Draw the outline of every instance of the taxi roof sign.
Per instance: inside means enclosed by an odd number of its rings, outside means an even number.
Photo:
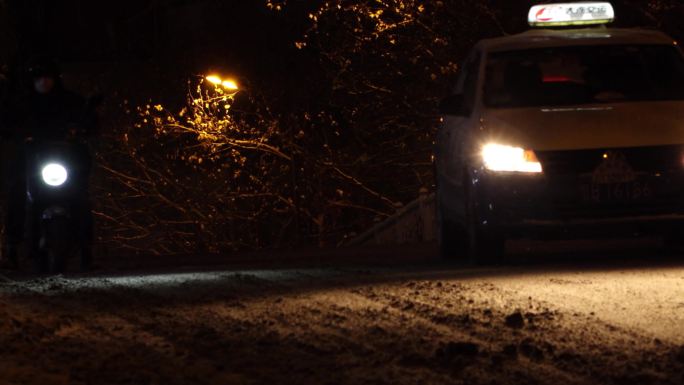
[[[529,24],[534,27],[575,26],[594,25],[607,24],[615,20],[615,14],[613,6],[608,2],[576,2],[574,3],[559,3],[533,6],[530,10],[528,18]]]

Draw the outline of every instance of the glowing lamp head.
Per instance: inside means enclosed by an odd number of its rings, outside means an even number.
[[[235,91],[239,90],[239,87],[235,81],[228,79],[230,80],[225,80],[222,82],[222,86],[226,89],[231,91]]]
[[[236,81],[231,79],[223,79],[215,75],[211,75],[204,78],[211,83],[218,87],[222,87],[226,90],[231,91],[238,91],[239,87]]]
[[[206,80],[215,85],[220,85],[222,82],[221,78],[217,76],[213,75],[210,75],[205,78]]]
[[[58,187],[63,185],[67,181],[68,177],[68,173],[65,167],[59,164],[55,163],[51,163],[44,166],[41,173],[44,183],[50,186],[54,187]]]

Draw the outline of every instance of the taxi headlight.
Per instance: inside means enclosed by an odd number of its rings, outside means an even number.
[[[63,185],[67,181],[68,177],[68,173],[65,167],[59,164],[55,163],[51,163],[44,166],[41,173],[43,181],[48,185],[54,187],[58,187]]]
[[[491,143],[482,147],[482,156],[485,168],[492,171],[502,172],[542,173],[542,167],[533,150],[527,150],[522,148]]]

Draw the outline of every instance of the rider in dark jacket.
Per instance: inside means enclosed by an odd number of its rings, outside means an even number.
[[[9,178],[9,190],[5,221],[4,255],[6,260],[15,265],[17,260],[17,248],[24,238],[24,230],[26,199],[26,152],[31,143],[46,141],[59,141],[68,140],[82,143],[82,167],[89,173],[92,161],[84,140],[94,134],[97,127],[97,119],[94,109],[83,97],[66,89],[62,83],[60,70],[56,63],[49,59],[41,58],[33,61],[28,70],[30,85],[29,92],[16,102],[5,105],[0,114],[0,120],[5,132],[14,141],[17,152],[5,178]],[[92,231],[92,216],[86,196],[80,211],[79,237],[82,245],[82,260],[86,269],[91,259]]]

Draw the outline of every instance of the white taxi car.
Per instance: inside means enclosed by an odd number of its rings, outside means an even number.
[[[529,14],[530,31],[521,34],[480,41],[465,62],[453,94],[442,102],[443,123],[436,137],[435,158],[440,247],[444,256],[467,256],[477,262],[497,260],[503,256],[507,239],[518,237],[564,238],[657,233],[676,240],[684,234],[684,56],[674,40],[661,32],[641,29],[615,29],[607,26],[615,17],[612,5],[603,1],[533,6]]]

